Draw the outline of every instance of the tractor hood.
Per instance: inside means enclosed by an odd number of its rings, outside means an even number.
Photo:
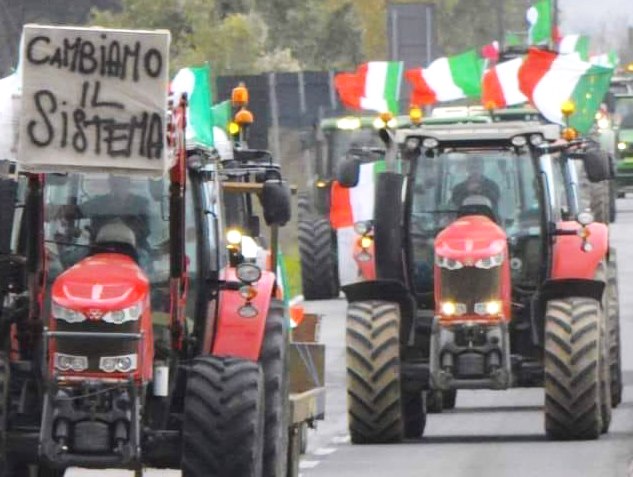
[[[134,260],[125,255],[114,253],[103,253],[86,258],[64,272],[55,281],[52,288],[52,297],[55,302],[63,307],[87,311],[94,309],[105,311],[123,309],[133,305],[146,297],[149,289],[149,281],[144,273]]]
[[[474,215],[459,218],[437,235],[435,242],[435,250],[436,256],[456,260],[467,266],[473,266],[476,261],[502,253],[506,255],[507,245],[507,238],[505,233],[496,223],[484,216]]]

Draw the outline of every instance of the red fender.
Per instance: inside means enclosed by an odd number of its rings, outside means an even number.
[[[256,316],[247,318],[240,316],[238,311],[246,303],[237,290],[222,290],[219,295],[218,314],[218,321],[215,339],[210,353],[216,356],[226,356],[243,358],[253,361],[258,361],[263,340],[266,320],[275,282],[275,275],[268,271],[262,271],[262,275],[259,281],[253,285],[257,291],[256,297],[251,300],[251,304],[257,311]],[[226,268],[223,274],[223,279],[230,282],[238,281],[235,268]]]
[[[591,245],[593,250],[586,252],[581,249],[582,238],[576,235],[564,235],[556,237],[553,249],[552,279],[594,279],[599,263],[606,258],[608,251],[608,227],[602,223],[593,223],[586,227],[590,233],[587,240]],[[557,228],[563,230],[578,230],[582,227],[575,221],[566,221],[557,223]]]

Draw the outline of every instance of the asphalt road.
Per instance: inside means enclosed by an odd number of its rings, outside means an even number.
[[[395,445],[351,445],[347,436],[345,407],[344,300],[306,303],[306,309],[324,314],[321,337],[327,346],[327,420],[311,433],[309,451],[302,461],[303,477],[346,476],[381,477],[417,477],[428,475],[445,477],[478,476],[546,477],[633,476],[633,338],[633,235],[633,199],[618,200],[619,217],[612,229],[612,242],[618,250],[625,392],[623,402],[614,412],[610,432],[596,441],[574,442],[554,442],[545,439],[543,427],[543,391],[539,389],[516,389],[505,391],[459,391],[455,410],[429,416],[423,439]]]
[[[302,477],[386,477],[418,477],[427,475],[442,477],[550,477],[633,476],[629,469],[633,455],[633,342],[633,248],[629,245],[633,236],[633,199],[620,200],[618,221],[612,228],[612,242],[618,249],[625,390],[623,403],[615,410],[610,432],[596,441],[582,442],[554,442],[545,440],[543,428],[543,391],[539,389],[517,389],[506,391],[460,391],[455,410],[429,416],[424,437],[420,440],[394,445],[351,446],[347,432],[345,382],[345,300],[305,302],[306,310],[322,314],[321,340],[326,346],[327,418],[309,433],[308,452],[301,461]],[[70,469],[65,477],[121,477],[133,474],[125,471],[87,471],[83,469]],[[172,477],[180,475],[179,471],[147,470],[144,475]]]

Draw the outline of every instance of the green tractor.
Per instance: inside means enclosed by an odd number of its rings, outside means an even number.
[[[336,232],[330,224],[331,188],[339,164],[351,148],[384,148],[377,131],[384,126],[383,122],[376,114],[372,115],[349,115],[322,119],[316,129],[305,138],[303,145],[308,180],[304,191],[299,194],[299,228],[298,232],[301,266],[303,295],[306,300],[329,299],[338,297],[341,284],[354,282],[356,277],[346,272],[353,270],[352,248],[344,257],[339,257]],[[400,116],[392,119],[390,126],[396,127],[411,125],[408,116]],[[338,267],[342,261],[351,265],[346,267]]]

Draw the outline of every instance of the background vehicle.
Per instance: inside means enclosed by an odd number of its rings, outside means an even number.
[[[603,153],[587,149],[584,141],[559,141],[559,126],[518,122],[442,127],[427,126],[395,132],[402,162],[398,168],[389,164],[396,156],[396,147],[388,155],[388,171],[378,176],[374,225],[377,279],[343,287],[348,300],[347,330],[348,408],[350,434],[354,443],[389,442],[422,435],[425,423],[424,393],[430,390],[545,386],[546,434],[555,439],[593,439],[608,429],[612,402],[617,402],[621,392],[618,341],[613,334],[618,320],[616,308],[602,305],[617,291],[617,284],[606,279],[615,258],[609,254],[607,227],[578,212],[578,182],[572,158],[583,158],[591,181],[607,180],[609,173]],[[464,203],[458,208],[452,201],[453,188],[466,177],[466,165],[478,156],[485,163],[485,174],[497,183],[502,197],[495,204]],[[397,369],[393,374],[380,372],[386,364]]]
[[[377,129],[383,126],[384,121],[375,115],[367,116],[346,116],[324,119],[320,122],[316,131],[304,141],[304,154],[308,180],[306,190],[299,193],[299,240],[303,295],[306,300],[337,298],[341,284],[351,283],[359,279],[359,269],[354,258],[354,249],[363,234],[354,233],[353,227],[349,229],[343,238],[346,245],[344,254],[339,250],[337,232],[330,222],[332,187],[338,166],[351,149],[358,151],[375,149],[382,150],[384,146],[379,138]],[[410,124],[408,116],[399,116],[392,119],[391,126],[398,127]]]

